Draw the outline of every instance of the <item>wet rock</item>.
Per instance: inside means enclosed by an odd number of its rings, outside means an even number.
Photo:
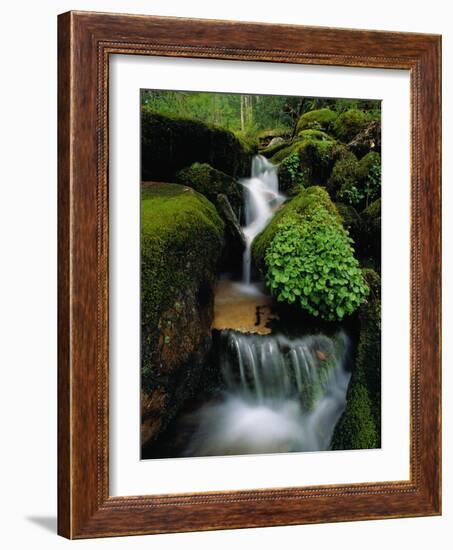
[[[215,208],[206,198],[189,188],[174,184],[161,183],[142,187],[141,216],[142,225],[141,240],[141,338],[142,360],[141,368],[142,388],[141,412],[142,420],[142,445],[156,438],[166,427],[185,401],[197,391],[211,344],[211,325],[213,317],[213,292],[219,258],[224,244],[224,225]]]
[[[226,266],[230,269],[237,270],[242,266],[242,260],[246,245],[245,237],[239,222],[227,196],[221,193],[216,196],[216,203],[217,209],[225,224],[225,233],[226,245],[224,249],[224,253],[222,259],[222,265]]]
[[[195,163],[183,169],[176,174],[176,182],[191,187],[208,198],[213,203],[217,206],[217,198],[220,193],[226,196],[237,218],[239,219],[242,205],[242,188],[236,179],[221,171],[214,168],[208,164],[204,163]]]

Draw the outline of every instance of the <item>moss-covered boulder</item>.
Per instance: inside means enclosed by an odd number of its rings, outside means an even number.
[[[346,149],[346,153],[340,158],[335,163],[328,181],[327,186],[330,194],[332,198],[354,207],[360,211],[366,207],[373,201],[380,197],[381,185],[381,162],[379,153],[371,152],[367,154],[358,161],[356,156],[351,152]]]
[[[211,326],[213,315],[213,291],[218,261],[224,244],[224,225],[215,208],[207,199],[190,188],[180,185],[163,183],[143,186],[141,202],[141,340],[142,360],[141,364],[142,386],[142,445],[155,438],[167,425],[185,399],[191,396],[197,388],[211,341]]]
[[[342,219],[344,228],[348,231],[350,236],[354,242],[354,249],[360,257],[359,247],[361,242],[361,237],[363,229],[362,225],[362,221],[360,216],[354,207],[347,205],[343,203],[337,202],[335,204],[336,208]]]
[[[279,177],[280,189],[287,194],[292,191],[294,186],[299,187],[307,187],[313,185],[325,185],[330,175],[336,160],[342,157],[345,151],[344,146],[340,145],[332,138],[323,132],[312,130],[305,130],[292,145],[277,152],[270,160],[275,164],[279,164]]]
[[[286,141],[282,139],[282,140],[272,144],[272,141],[267,148],[260,149],[260,154],[264,156],[269,159],[273,157],[275,154],[283,149],[287,148],[290,144],[290,142]]]
[[[369,297],[359,310],[360,333],[354,368],[347,395],[347,403],[346,408],[336,427],[333,435],[332,444],[332,449],[362,449],[379,448],[381,444],[381,344],[381,283],[379,275],[371,269],[364,269],[364,276],[370,289]]]
[[[338,199],[350,205],[355,205],[364,198],[360,191],[359,180],[359,163],[354,154],[348,151],[339,159],[335,163],[328,181],[327,187],[333,200]]]
[[[351,245],[352,241],[342,224],[340,216],[325,189],[314,186],[302,191],[279,211],[268,226],[255,240],[253,247],[254,259],[264,272],[267,287],[278,301],[293,304],[312,315],[328,321],[335,321],[352,314],[365,299],[368,289]]]
[[[381,199],[378,199],[369,205],[361,214],[362,222],[361,247],[364,257],[372,260],[376,268],[380,271],[381,259]]]
[[[327,108],[321,108],[323,109],[314,110],[303,114],[299,119],[297,125],[297,133],[307,129],[322,130],[328,132],[331,130],[337,118],[337,113]]]
[[[231,132],[223,129],[207,125],[201,122],[193,120],[166,116],[143,109],[141,115],[141,143],[142,181],[174,181],[174,176],[179,170],[196,162],[207,163],[213,167],[233,177],[244,176],[250,172],[251,157],[254,152],[250,146]]]
[[[182,169],[176,175],[176,179],[177,183],[188,186],[207,197],[212,203],[217,204],[217,195],[222,194],[227,196],[230,204],[237,217],[240,217],[242,202],[242,188],[237,180],[225,173],[210,166],[209,164],[197,162],[188,167]]]
[[[349,143],[360,132],[365,129],[370,119],[364,111],[357,109],[349,109],[338,116],[333,125],[332,129],[333,133],[338,139],[344,143]]]

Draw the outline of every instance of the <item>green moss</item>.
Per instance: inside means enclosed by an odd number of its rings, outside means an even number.
[[[276,153],[289,146],[288,141],[282,141],[270,147],[265,148],[259,151],[264,156],[269,159],[273,157]]]
[[[370,290],[369,299],[359,308],[360,333],[354,368],[347,396],[347,406],[335,430],[332,443],[332,449],[354,449],[379,448],[381,444],[381,303],[380,295],[381,283],[379,275],[371,269],[364,269],[363,273]]]
[[[369,119],[366,113],[357,109],[351,109],[340,114],[333,125],[333,133],[341,142],[347,143],[353,139],[360,131],[364,129]]]
[[[363,302],[368,290],[365,284],[351,245],[351,239],[341,224],[341,220],[326,191],[318,187],[312,187],[303,191],[280,211],[262,234],[257,237],[253,246],[254,257],[265,273],[266,284],[278,301],[295,304],[312,315],[317,316],[328,321],[334,321],[352,313]]]
[[[281,163],[279,170],[279,180],[282,175],[283,188],[288,187],[295,181],[299,179],[303,181],[305,186],[318,185],[325,185],[328,179],[336,159],[343,155],[344,146],[339,145],[337,142],[321,132],[315,132],[319,135],[314,135],[310,130],[310,134],[296,140],[292,145],[281,150],[272,157],[271,161],[275,164]],[[287,178],[287,171],[288,163],[295,166],[290,169],[296,173],[295,177],[291,178]],[[290,156],[292,160],[288,160]]]
[[[371,404],[366,387],[360,383],[351,383],[347,395],[347,413],[343,414],[335,429],[331,445],[332,449],[370,449],[379,447],[379,440],[371,410]]]
[[[366,180],[370,176],[370,172],[378,165],[380,166],[381,162],[381,158],[378,152],[369,152],[364,156],[360,159],[359,163],[358,172],[360,179]]]
[[[217,264],[223,245],[224,225],[215,208],[205,197],[184,186],[163,183],[151,185],[142,189],[141,208],[141,284],[142,332],[142,371],[145,376],[149,374],[153,367],[152,355],[159,337],[159,323],[162,313],[174,306],[177,313],[181,308],[181,298],[184,294],[189,282],[202,287],[206,283],[212,283],[216,270]]]
[[[359,176],[358,178],[359,162],[353,153],[349,152],[335,162],[327,185],[330,194],[333,199],[338,199],[350,205],[354,205],[364,197],[359,193],[358,188]]]
[[[227,130],[207,125],[194,120],[165,116],[143,109],[141,116],[141,144],[142,166],[142,181],[172,181],[177,171],[196,162],[207,163],[219,170],[234,177],[247,175],[250,170],[251,157],[254,151],[252,147]]]
[[[360,211],[367,206],[370,202],[375,200],[380,196],[381,182],[381,170],[380,155],[374,152],[366,154],[359,162],[353,153],[347,151],[335,164],[332,170],[328,183],[328,188],[332,197],[346,204],[353,206]]]
[[[301,216],[313,209],[318,205],[326,209],[340,220],[338,213],[325,190],[317,186],[313,186],[302,192],[284,205],[275,215],[271,221],[266,227],[255,239],[252,246],[252,250],[253,258],[257,266],[263,271],[264,269],[264,258],[268,247],[279,229],[280,225],[295,215]]]
[[[330,131],[334,123],[337,118],[337,113],[327,108],[315,110],[306,113],[302,115],[299,119],[297,126],[297,131],[299,132],[303,130],[310,129],[317,130]]]
[[[306,129],[298,132],[298,140],[313,140],[328,141],[332,141],[333,138],[325,132],[320,130],[312,129]]]
[[[207,164],[194,163],[189,167],[184,168],[176,174],[176,182],[191,187],[196,191],[204,195],[212,202],[216,205],[218,193],[226,195],[236,215],[239,216],[242,204],[242,193],[241,188],[236,180],[230,176],[220,171],[213,168]]]

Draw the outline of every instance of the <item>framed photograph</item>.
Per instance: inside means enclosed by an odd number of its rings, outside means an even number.
[[[78,12],[59,15],[59,312],[58,531],[67,538],[79,538],[436,515],[441,514],[440,225],[441,199],[441,38],[434,35]]]

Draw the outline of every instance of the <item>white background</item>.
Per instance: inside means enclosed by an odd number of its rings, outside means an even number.
[[[297,2],[293,0],[209,2],[205,0],[107,1],[57,1],[25,2],[18,0],[2,4],[1,26],[2,80],[0,88],[1,170],[0,227],[2,260],[0,269],[1,365],[2,381],[0,388],[1,447],[0,490],[1,543],[4,548],[58,548],[71,545],[84,548],[147,548],[169,548],[183,544],[185,549],[238,548],[273,548],[284,545],[314,548],[382,549],[409,545],[412,549],[450,548],[453,517],[453,476],[449,467],[453,459],[451,444],[452,399],[445,399],[453,390],[452,361],[451,328],[451,276],[452,258],[450,236],[453,223],[449,214],[452,203],[452,186],[444,186],[444,443],[444,517],[290,527],[75,542],[68,542],[55,536],[56,494],[56,67],[56,14],[69,9],[80,9],[334,26],[442,33],[444,37],[444,151],[452,151],[453,119],[451,112],[453,40],[452,18],[448,11],[450,2],[437,0],[404,2],[384,0],[372,3],[345,0],[339,1]],[[451,182],[453,162],[444,158],[444,182]]]
[[[409,263],[410,97],[409,72],[374,69],[332,68],[283,64],[145,57],[141,56],[114,56],[110,68],[110,184],[109,189],[110,211],[110,432],[110,495],[128,495],[280,487],[409,479]],[[262,93],[317,96],[328,93],[340,97],[382,98],[382,239],[383,245],[382,276],[382,449],[376,450],[334,452],[273,454],[257,456],[212,457],[139,461],[140,314],[139,163],[139,90],[145,88],[209,90],[227,92]]]

